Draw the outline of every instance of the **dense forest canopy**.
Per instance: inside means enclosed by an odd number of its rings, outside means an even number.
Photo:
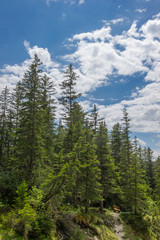
[[[104,207],[108,208],[116,204],[124,211],[132,211],[136,214],[143,213],[151,224],[150,234],[160,234],[158,229],[160,204],[160,158],[153,162],[153,151],[149,148],[142,148],[138,143],[136,136],[132,142],[130,135],[130,119],[126,108],[124,108],[122,121],[115,124],[110,132],[107,128],[107,122],[99,116],[96,105],[93,106],[93,110],[88,113],[83,110],[78,100],[81,95],[75,91],[77,76],[72,65],[69,65],[64,74],[64,79],[61,85],[61,97],[57,100],[62,106],[61,120],[56,120],[56,107],[54,83],[43,73],[40,60],[36,54],[34,59],[28,70],[22,80],[21,78],[12,93],[6,88],[1,92],[0,99],[0,199],[2,211],[2,224],[24,235],[24,239],[28,239],[28,235],[36,239],[40,239],[40,234],[49,235],[55,226],[55,220],[61,206],[68,204],[78,207],[84,208],[87,214],[91,206],[98,206],[102,212]]]

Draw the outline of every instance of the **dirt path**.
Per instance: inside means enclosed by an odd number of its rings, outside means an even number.
[[[123,235],[124,237],[123,231],[123,227],[121,223],[120,223],[118,219],[119,213],[117,213],[113,212],[112,215],[114,219],[115,223],[114,228],[115,234],[118,238],[119,240],[123,240]]]

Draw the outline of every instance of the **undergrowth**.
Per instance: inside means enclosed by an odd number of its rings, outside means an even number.
[[[120,220],[123,224],[124,235],[124,239],[133,240],[151,240],[152,238],[150,236],[148,229],[148,225],[146,221],[144,220],[143,216],[139,215],[135,215],[134,213],[130,212],[124,212],[119,214],[121,215],[119,216]]]
[[[105,239],[113,240],[117,240],[117,238],[113,232],[114,221],[109,211],[101,212],[98,209],[94,208],[90,209],[88,213],[85,213],[83,209],[82,208],[73,210],[73,207],[70,212],[68,208],[66,213],[64,210],[57,218],[56,222],[57,230],[58,235],[62,237],[67,240],[85,240],[92,239],[95,235],[97,239],[102,240],[107,240]]]
[[[47,237],[47,234],[42,235],[42,230],[41,235],[37,235],[37,232],[32,231],[34,230],[29,231],[28,238],[30,240],[36,239],[47,240],[61,240],[59,239],[68,240],[85,240],[94,239],[95,236],[99,240],[107,240],[105,239],[114,240],[118,240],[114,233],[114,220],[109,210],[105,210],[104,212],[100,212],[98,208],[91,208],[86,214],[83,208],[73,208],[73,206],[64,206],[55,213],[54,218],[54,228]],[[6,214],[5,218],[5,225],[4,220],[1,221],[0,232],[0,240],[23,240],[23,235],[15,231],[10,229],[10,220]],[[45,219],[38,219],[39,228],[41,223],[42,222],[44,226]],[[46,223],[48,224],[48,219],[46,219]],[[31,228],[34,229],[34,226]]]

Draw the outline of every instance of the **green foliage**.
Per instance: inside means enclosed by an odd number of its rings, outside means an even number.
[[[30,204],[29,201],[28,194],[28,190],[27,186],[25,182],[24,182],[18,187],[17,194],[18,195],[17,198],[15,200],[15,204],[16,208],[9,212],[8,214],[2,215],[2,222],[4,227],[10,229],[10,232],[16,232],[16,231],[24,235],[24,239],[28,239],[28,233],[32,228],[32,223],[36,221],[36,212]]]
[[[155,197],[157,201],[157,202],[159,205],[160,207],[160,157],[158,157],[155,163],[154,172],[155,189]]]
[[[111,153],[113,157],[115,160],[116,167],[117,166],[119,166],[121,156],[121,152],[122,138],[122,128],[120,124],[121,123],[116,123],[113,127],[111,133]]]
[[[124,228],[125,234],[125,239],[129,239],[134,240],[134,239],[141,240],[139,239],[150,240],[156,240],[160,238],[160,214],[159,209],[155,203],[150,199],[151,200],[147,200],[145,208],[141,212],[141,214],[137,215],[134,214],[130,212],[122,213],[121,212],[120,217],[123,221],[126,224]]]
[[[65,239],[74,239],[78,240],[87,239],[87,237],[78,225],[74,223],[73,219],[73,215],[69,213],[61,213],[60,217],[59,215],[56,221],[56,225],[57,231],[61,237],[65,237]]]
[[[118,173],[116,172],[116,168],[114,160],[111,154],[108,134],[105,122],[101,122],[97,131],[96,136],[95,134],[96,152],[97,156],[100,163],[99,167],[100,169],[100,180],[102,191],[102,199],[106,199],[105,200],[105,201],[109,206],[109,202],[113,202],[114,195],[118,192],[117,182],[118,180]],[[103,200],[101,202],[101,210],[103,210]]]
[[[81,138],[81,146],[83,146],[80,156],[79,155],[80,161],[80,177],[79,175],[80,182],[79,191],[80,189],[79,196],[81,200],[81,201],[85,203],[86,211],[87,213],[90,202],[91,203],[93,203],[99,200],[101,200],[101,192],[100,175],[99,160],[97,159],[96,152],[96,144],[95,146],[92,136],[92,134],[86,122],[86,125],[83,138]]]
[[[160,209],[158,204],[151,199],[149,199],[146,201],[146,205],[143,211],[143,217],[146,222],[147,226],[148,224],[148,229],[151,239],[155,240],[160,238]]]
[[[134,212],[136,214],[143,209],[143,206],[146,201],[148,196],[147,192],[148,188],[145,179],[144,171],[143,170],[139,159],[137,153],[133,153],[131,156],[129,168],[129,171],[130,175],[129,182],[130,187],[129,191],[130,207]]]
[[[2,214],[2,224],[5,229],[9,228],[11,233],[12,231],[16,233],[23,234],[24,238],[24,239],[28,239],[28,235],[29,236],[35,237],[36,240],[38,236],[38,238],[43,234],[47,236],[50,233],[54,226],[53,227],[53,222],[50,218],[50,214],[47,210],[43,202],[42,203],[43,196],[42,192],[39,188],[38,190],[35,186],[31,191],[28,191],[28,187],[26,183],[27,182],[22,182],[22,183],[18,188],[16,192],[17,193],[17,197],[15,198],[15,202],[14,207],[11,211],[6,214]]]
[[[107,220],[112,222],[113,221],[112,217],[109,213],[101,212],[96,208],[92,208],[87,212],[89,213],[85,213],[84,209],[80,208],[79,211],[73,212],[72,213],[66,212],[61,212],[60,216],[58,216],[56,226],[57,224],[57,230],[60,234],[60,236],[66,239],[75,239],[73,240],[82,239],[94,239],[94,235],[95,236],[99,239],[104,240],[106,239],[117,240],[117,237],[114,235],[112,227],[108,228],[105,224]]]
[[[96,234],[101,239],[116,239],[113,233],[104,225],[109,217],[112,226],[113,223],[109,215],[103,213],[103,204],[109,207],[116,203],[123,210],[133,211],[139,215],[128,217],[130,231],[134,227],[133,232],[138,229],[137,221],[140,227],[140,238],[146,226],[152,240],[160,238],[159,228],[160,222],[159,216],[160,196],[160,164],[159,159],[154,163],[151,148],[143,149],[137,145],[136,137],[133,145],[130,139],[130,120],[126,108],[123,112],[122,126],[118,123],[114,125],[110,135],[105,124],[100,118],[95,104],[92,112],[87,116],[77,99],[81,96],[74,90],[78,77],[72,65],[67,68],[61,86],[62,94],[59,100],[63,107],[62,121],[56,128],[55,96],[54,83],[43,72],[40,60],[36,54],[23,79],[20,79],[12,94],[5,88],[0,95],[0,204],[1,217],[0,222],[4,237],[4,239],[18,239],[20,234],[25,239],[53,239],[65,237],[69,239],[86,239]],[[100,206],[101,212],[91,212],[92,206]],[[74,210],[80,206],[83,211]],[[87,226],[87,234],[84,230],[83,226]],[[152,202],[151,197],[157,201]]]
[[[15,200],[15,204],[17,208],[23,208],[26,203],[27,203],[28,199],[28,187],[25,181],[23,181],[18,187],[16,192],[17,194],[17,196]]]
[[[125,235],[125,239],[132,239],[130,240],[136,239],[138,240],[143,239],[145,240],[150,239],[149,236],[148,225],[147,223],[141,215],[136,215],[130,212],[125,212],[127,213],[122,213],[120,214],[120,218],[124,221],[126,225],[124,227]]]

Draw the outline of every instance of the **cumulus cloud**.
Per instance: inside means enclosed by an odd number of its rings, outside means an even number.
[[[160,40],[159,42],[160,34],[160,15],[158,14],[138,28],[137,25],[137,21],[134,21],[129,29],[118,35],[112,35],[112,29],[108,22],[104,21],[103,22],[105,26],[94,31],[74,35],[68,42],[76,45],[76,51],[66,56],[64,58],[79,64],[80,82],[83,84],[79,84],[79,91],[83,92],[94,91],[97,87],[109,84],[111,84],[115,74],[116,76],[120,76],[119,81],[125,76],[132,76],[137,73],[146,83],[142,90],[137,87],[128,100],[124,100],[118,103],[105,106],[101,104],[97,104],[100,115],[106,119],[109,129],[118,121],[121,121],[123,108],[127,107],[131,121],[132,126],[132,131],[147,132],[153,132],[155,133],[160,132],[160,121],[159,123],[160,115],[160,97],[159,93],[160,85]],[[84,107],[86,103],[86,108],[92,108],[92,101],[82,102]],[[117,23],[114,19],[111,23]]]
[[[12,65],[4,65],[4,68],[0,69],[0,91],[1,91],[7,86],[9,90],[12,90],[20,79],[22,79],[24,74],[27,70],[31,62],[31,60],[29,59],[27,60],[26,60],[20,65],[14,64],[16,65],[10,66]]]
[[[118,102],[118,103],[105,106],[103,101],[100,101],[97,105],[100,115],[105,118],[109,129],[111,129],[114,123],[122,120],[122,109],[126,106],[132,121],[131,122],[132,131],[160,133],[160,96],[159,92],[160,86],[160,49],[159,32],[160,22],[159,15],[155,15],[153,19],[149,20],[139,28],[136,20],[132,23],[129,29],[118,35],[113,35],[111,25],[106,25],[105,22],[103,27],[94,31],[74,35],[73,37],[67,40],[68,46],[70,46],[70,52],[73,45],[75,50],[70,54],[63,56],[63,59],[69,62],[75,63],[77,67],[76,72],[78,76],[76,90],[87,97],[87,93],[91,93],[99,87],[111,84],[115,76],[119,77],[119,83],[124,82],[126,78],[138,73],[140,78],[145,82],[144,87],[142,88],[137,87],[132,93],[129,99]],[[59,96],[60,94],[59,84],[64,77],[63,72],[63,66],[52,60],[48,49],[37,46],[31,47],[29,43],[25,40],[24,44],[30,58],[26,60],[20,65],[13,65],[15,66],[6,65],[0,71],[0,87],[2,88],[8,85],[11,89],[22,76],[30,64],[36,52],[44,64],[44,69],[50,78],[54,80],[57,90]],[[98,100],[88,96],[88,100],[80,102],[86,112],[93,107],[93,102]]]
[[[160,30],[159,32],[160,26],[160,19],[158,18],[156,18],[153,20],[146,21],[148,22],[142,26],[140,30],[142,31],[145,37],[150,38],[160,38]]]
[[[99,110],[100,115],[105,118],[109,129],[111,129],[113,125],[117,122],[121,122],[123,111],[124,107],[126,107],[129,114],[129,116],[131,120],[131,127],[132,131],[138,132],[149,133],[160,133],[160,120],[159,122],[160,116],[160,94],[159,96],[160,83],[155,82],[153,83],[148,84],[143,88],[141,90],[137,88],[137,93],[132,100],[124,100],[116,104],[112,104],[108,106],[97,104],[97,107]]]
[[[137,144],[142,147],[145,147],[146,146],[146,142],[141,139],[137,138],[136,137],[137,141]],[[134,146],[135,139],[132,139],[132,142]]]
[[[47,48],[41,48],[37,46],[30,47],[30,46],[29,42],[25,41],[24,40],[24,45],[27,51],[30,58],[26,60],[19,65],[16,64],[12,66],[10,65],[4,65],[4,66],[0,71],[0,92],[6,86],[11,90],[15,87],[18,81],[22,80],[24,74],[28,69],[33,59],[35,54],[37,54],[43,64],[43,69],[46,74],[52,79],[57,90],[57,96],[61,95],[60,94],[59,83],[62,81],[63,77],[63,73],[61,70],[60,65],[56,62],[52,60],[49,52]]]
[[[39,55],[38,56],[46,67],[48,68],[52,67],[56,67],[54,66],[58,67],[58,64],[57,63],[52,61],[51,58],[50,54],[47,48],[43,49],[45,48],[41,48],[37,46],[35,46],[31,48],[29,42],[25,41],[24,40],[24,45],[26,48],[29,55],[31,59],[33,59],[35,54]]]
[[[137,140],[139,145],[144,147],[145,145],[146,147],[146,142],[141,139],[137,138]]]

